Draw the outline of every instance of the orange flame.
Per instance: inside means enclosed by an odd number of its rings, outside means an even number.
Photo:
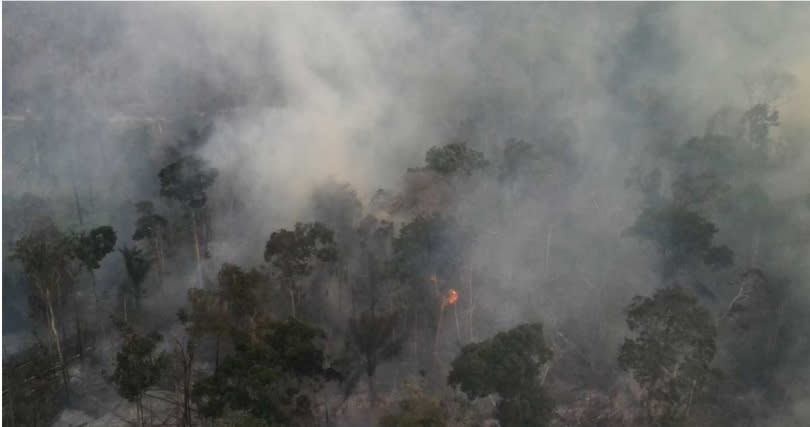
[[[437,276],[434,274],[430,276],[430,281],[434,283],[437,283]]]
[[[455,290],[451,288],[450,290],[449,288],[447,299],[446,297],[445,304],[447,305],[451,305],[455,303],[458,299],[458,292]]]

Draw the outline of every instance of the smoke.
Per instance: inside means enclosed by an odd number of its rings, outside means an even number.
[[[481,337],[520,321],[542,320],[556,327],[596,328],[591,350],[610,364],[623,329],[621,308],[636,294],[649,293],[659,285],[651,267],[653,258],[635,241],[620,236],[639,212],[641,194],[625,184],[631,169],[646,161],[649,145],[703,135],[709,119],[722,108],[747,108],[759,102],[775,103],[781,113],[781,139],[806,143],[810,78],[810,8],[800,4],[733,5],[725,4],[430,4],[9,4],[5,5],[3,48],[4,199],[30,193],[68,205],[75,196],[84,203],[85,224],[112,223],[126,242],[134,224],[133,201],[159,198],[154,164],[166,159],[163,148],[187,132],[182,124],[207,119],[213,130],[197,152],[221,172],[210,197],[215,208],[211,266],[225,261],[248,265],[260,264],[263,245],[272,231],[311,217],[310,202],[313,189],[332,180],[351,183],[366,207],[378,188],[403,191],[406,168],[423,166],[426,149],[460,138],[495,161],[509,137],[541,144],[563,143],[564,164],[554,157],[542,180],[522,176],[518,185],[532,190],[521,195],[492,180],[465,185],[452,214],[479,233],[469,259],[487,273],[473,283],[482,317],[490,322]],[[795,167],[773,174],[765,184],[772,195],[789,198],[806,191],[810,158],[798,148]],[[149,138],[127,130],[126,123],[145,124]],[[46,129],[32,140],[24,125]],[[11,117],[28,116],[27,122],[12,122]],[[14,238],[4,227],[4,242]]]

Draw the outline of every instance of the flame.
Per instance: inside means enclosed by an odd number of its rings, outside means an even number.
[[[458,292],[455,290],[451,288],[448,292],[447,299],[446,297],[445,304],[447,305],[451,305],[455,303],[458,299]]]
[[[430,281],[434,283],[437,283],[437,276],[434,274],[430,276]]]

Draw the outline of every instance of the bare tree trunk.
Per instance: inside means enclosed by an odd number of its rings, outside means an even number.
[[[215,372],[218,372],[220,357],[220,335],[219,332],[216,336],[215,360]]]
[[[289,292],[291,304],[291,308],[292,316],[295,320],[297,318],[296,315],[296,301],[294,287],[290,286]]]
[[[163,265],[163,261],[159,243],[158,238],[152,238],[152,245],[155,255],[157,263],[157,271],[158,285],[162,288]]]
[[[458,316],[457,309],[457,305],[453,305],[453,309],[457,334],[457,338],[460,344],[461,340],[461,331]]]
[[[468,269],[468,275],[467,279],[468,289],[468,307],[469,311],[468,316],[468,330],[470,343],[474,341],[473,323],[474,309],[475,307],[474,302],[474,298],[472,284],[472,268],[471,265]]]
[[[549,271],[549,261],[551,244],[552,236],[552,229],[551,225],[549,225],[546,242],[545,260],[544,267],[544,274],[547,280],[550,276]]]
[[[61,367],[67,401],[70,401],[69,384],[69,380],[68,373],[63,354],[60,340],[56,325],[55,315],[53,309],[53,304],[50,297],[50,292],[46,291],[45,294],[45,302],[47,309],[47,313],[51,336],[56,349],[59,363]]]
[[[371,407],[376,407],[377,401],[377,395],[376,386],[373,374],[367,372],[367,378],[369,390],[369,398]]]
[[[192,217],[192,221],[194,242],[195,254],[197,267],[198,283],[200,288],[203,288],[202,272],[200,251],[199,234],[196,216],[196,213],[193,209],[191,212]]]

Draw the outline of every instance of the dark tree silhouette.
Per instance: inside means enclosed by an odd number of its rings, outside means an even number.
[[[625,339],[621,347],[618,360],[621,368],[629,372],[645,391],[643,402],[650,425],[677,426],[684,422],[689,415],[689,411],[697,396],[717,374],[709,366],[715,354],[716,328],[709,312],[698,305],[696,298],[677,287],[658,290],[652,297],[635,297],[627,309],[627,324],[634,336]]]
[[[301,292],[296,281],[312,273],[314,261],[333,262],[337,260],[337,249],[334,239],[334,232],[322,224],[317,223],[296,223],[294,231],[282,229],[272,233],[266,245],[264,255],[265,261],[270,262],[280,271],[283,283],[289,294],[291,306],[292,316],[296,317],[298,303],[301,297]]]

